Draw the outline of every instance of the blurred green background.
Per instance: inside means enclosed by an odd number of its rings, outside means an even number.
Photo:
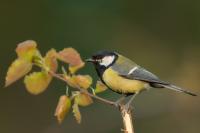
[[[137,1],[125,0],[33,0],[29,1],[25,0],[0,0],[0,40],[1,44],[0,61],[0,83],[1,87],[0,92],[0,133],[7,133],[81,133],[112,133],[121,132],[122,124],[121,117],[119,111],[107,105],[102,104],[98,102],[89,107],[81,108],[83,119],[82,124],[78,126],[71,113],[67,118],[62,125],[58,125],[56,120],[53,115],[59,96],[65,93],[64,84],[55,79],[46,92],[37,96],[30,95],[25,89],[22,80],[4,89],[4,79],[7,69],[10,64],[16,57],[14,50],[17,44],[25,40],[32,39],[38,42],[38,47],[44,55],[49,48],[54,48],[60,50],[66,47],[74,47],[80,52],[83,58],[86,58],[97,50],[108,49],[117,51],[122,54],[129,57],[144,67],[166,80],[195,92],[200,93],[200,10],[200,1],[196,0],[154,0],[152,1],[144,0]],[[134,102],[134,126],[137,133],[175,133],[179,132],[184,133],[200,133],[200,98],[177,93],[169,90],[160,90],[152,89],[151,91],[145,92],[138,96]],[[97,77],[91,65],[87,65],[80,73],[85,74],[91,74],[96,80]],[[100,96],[112,99],[116,99],[119,95],[109,91]]]

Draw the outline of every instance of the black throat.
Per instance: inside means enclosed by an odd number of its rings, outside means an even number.
[[[109,65],[107,66],[100,65],[99,63],[94,63],[95,68],[98,75],[103,83],[106,84],[103,80],[103,74],[106,70],[107,69],[113,65],[116,61],[118,59],[118,55],[114,55],[115,57],[114,61]]]

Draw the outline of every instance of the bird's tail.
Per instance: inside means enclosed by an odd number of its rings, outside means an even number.
[[[197,95],[189,91],[176,86],[171,84],[166,85],[164,84],[158,84],[161,86],[165,88],[173,90],[179,92],[183,92],[192,96],[197,96]]]

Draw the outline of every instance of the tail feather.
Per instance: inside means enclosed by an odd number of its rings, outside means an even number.
[[[192,96],[197,96],[197,95],[189,91],[176,86],[171,84],[167,85],[163,84],[158,84],[161,86],[165,88],[173,90],[179,92],[183,92]]]

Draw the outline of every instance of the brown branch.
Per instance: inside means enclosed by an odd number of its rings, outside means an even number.
[[[78,86],[76,86],[77,89],[82,92],[100,101],[109,105],[114,106],[118,108],[119,108],[120,111],[122,116],[124,127],[123,132],[126,133],[134,133],[134,130],[132,120],[132,114],[131,116],[132,109],[130,108],[125,108],[127,107],[123,104],[117,104],[114,102],[100,97],[89,92],[84,89],[83,89]],[[62,75],[55,73],[51,71],[49,71],[49,74],[56,78],[61,80],[67,83],[67,81]]]
[[[90,93],[84,89],[83,89],[78,86],[76,86],[77,89],[82,92],[100,101],[113,106],[116,106],[115,102],[102,98],[98,96],[94,95]],[[49,75],[50,74],[54,77],[63,81],[67,83],[67,80],[64,78],[62,78],[64,77],[59,74],[57,74],[51,71],[49,71]]]
[[[125,105],[121,105],[120,107],[120,111],[122,116],[124,127],[125,128],[121,130],[125,133],[134,133],[134,130],[132,120],[132,109],[129,108],[128,110]]]

